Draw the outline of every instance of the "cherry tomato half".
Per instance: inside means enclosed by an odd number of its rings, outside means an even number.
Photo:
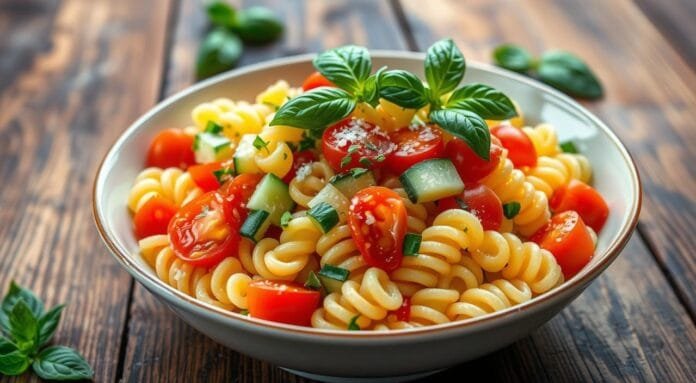
[[[394,313],[398,321],[410,322],[411,301],[411,298],[409,297],[403,297],[403,302],[402,304]]]
[[[407,217],[405,206],[400,196],[392,190],[384,187],[374,186],[360,190],[352,199],[349,212],[348,221],[352,237],[357,247],[368,265],[378,267],[387,271],[392,271],[400,266],[403,255],[402,246],[407,227],[406,225]]]
[[[196,164],[193,149],[194,138],[181,130],[172,128],[173,129],[166,129],[158,133],[150,144],[147,157],[147,166],[151,166],[163,168],[174,167],[185,169],[190,165]]]
[[[207,192],[208,191],[216,190],[220,185],[217,178],[213,172],[223,169],[223,162],[213,162],[204,164],[190,166],[187,170],[196,184],[202,189]]]
[[[266,280],[257,280],[250,283],[248,287],[247,294],[248,308],[250,316],[257,318],[278,322],[305,326],[309,326],[311,322],[311,316],[320,303],[321,296],[319,291],[307,289],[297,284],[290,282],[286,282]]]
[[[307,163],[311,163],[317,160],[316,156],[313,151],[309,150],[305,150],[295,153],[293,156],[293,164],[290,171],[284,176],[282,180],[287,184],[296,176],[297,170]]]
[[[482,179],[493,171],[499,163],[502,152],[502,148],[496,144],[492,139],[490,150],[490,156],[488,161],[483,159],[476,154],[464,141],[457,138],[454,138],[447,143],[445,151],[445,157],[450,158],[461,178],[466,183],[472,183],[477,182]]]
[[[576,211],[580,216],[585,224],[589,226],[597,232],[599,232],[605,223],[609,213],[609,207],[599,192],[590,186],[578,180],[571,180],[569,183],[556,190],[549,203],[553,211],[557,213],[570,210]]]
[[[531,140],[522,130],[509,125],[498,125],[498,126],[491,128],[491,134],[497,137],[502,144],[502,146],[508,150],[508,157],[516,167],[528,166],[531,167],[535,166],[537,161],[537,154],[535,149]]]
[[[498,230],[503,220],[503,211],[501,202],[497,195],[487,186],[478,184],[467,184],[464,193],[458,197],[448,197],[438,201],[437,205],[440,212],[451,209],[460,209],[464,207],[473,214],[480,220],[484,230]]]
[[[135,214],[133,219],[135,232],[136,237],[140,239],[148,236],[167,233],[167,228],[170,221],[177,211],[177,206],[172,203],[163,197],[155,196],[146,201]]]
[[[345,119],[326,129],[323,134],[322,141],[322,151],[329,165],[336,171],[343,171],[358,167],[367,168],[379,168],[396,147],[385,132],[377,126],[361,119]]]
[[[397,174],[401,174],[406,170],[417,163],[429,159],[444,157],[445,148],[441,130],[435,126],[429,125],[424,125],[412,130],[410,127],[403,128],[389,134],[391,140],[396,146],[395,150],[387,158],[386,163],[386,167],[393,172]]]
[[[312,89],[324,86],[334,87],[336,86],[319,72],[314,72],[308,76],[303,82],[302,87],[304,91],[308,91]]]
[[[583,268],[590,260],[594,252],[594,243],[582,219],[576,211],[567,211],[554,215],[549,223],[530,238],[532,241],[536,242],[543,248],[549,251],[553,254],[561,268],[566,278],[570,278]]]
[[[257,185],[263,177],[261,174],[246,174],[246,173],[237,176],[231,180],[226,182],[220,189],[220,194],[224,196],[232,205],[234,216],[238,218],[240,222],[243,222],[247,216],[246,204],[255,190]]]

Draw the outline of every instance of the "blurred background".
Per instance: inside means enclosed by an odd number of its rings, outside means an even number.
[[[13,279],[35,291],[49,305],[68,302],[55,342],[78,348],[95,369],[95,381],[266,382],[306,381],[266,364],[217,345],[181,322],[114,262],[99,239],[91,217],[90,203],[93,178],[104,153],[127,126],[162,99],[194,83],[204,70],[216,70],[353,43],[377,49],[422,51],[439,38],[452,37],[469,60],[493,63],[492,51],[502,43],[518,44],[536,57],[549,49],[565,49],[583,59],[604,85],[604,98],[582,102],[611,126],[631,151],[641,172],[645,195],[640,225],[624,253],[575,303],[530,337],[492,355],[441,373],[437,378],[448,379],[484,375],[495,380],[519,381],[606,380],[689,381],[696,365],[696,302],[693,228],[696,224],[696,172],[691,164],[696,160],[696,22],[696,1],[686,0],[435,1],[403,0],[300,0],[230,1],[237,13],[256,5],[269,8],[248,17],[245,31],[235,22],[223,28],[240,38],[230,56],[219,57],[214,45],[202,50],[210,32],[225,24],[224,12],[211,14],[201,0],[0,0],[0,286],[7,286]],[[276,31],[256,42],[254,36]],[[12,381],[32,381],[28,374]]]

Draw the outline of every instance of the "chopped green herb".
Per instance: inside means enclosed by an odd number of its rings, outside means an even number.
[[[467,210],[467,212],[470,208],[469,207],[464,200],[458,197],[456,197],[455,200],[458,206],[463,210]]]
[[[568,153],[576,154],[579,153],[579,152],[575,145],[572,141],[567,141],[560,144],[560,147],[563,152]]]
[[[247,309],[243,309],[241,310],[240,310],[239,314],[247,316],[249,315],[249,310]]]
[[[378,162],[382,162],[386,159],[385,158],[384,154],[380,154],[374,159]]]
[[[222,132],[223,131],[223,127],[213,121],[208,121],[208,122],[204,131],[205,132],[214,134],[218,134]]]
[[[282,228],[286,228],[293,217],[291,213],[289,211],[285,211],[281,217],[280,222]]]
[[[361,330],[360,326],[357,324],[357,320],[360,318],[360,314],[356,315],[357,316],[352,317],[348,325],[347,329],[350,331],[357,331]]]
[[[260,150],[263,148],[265,148],[268,153],[270,153],[270,151],[268,147],[269,142],[264,141],[260,136],[256,136],[253,142],[253,146],[258,150]]]
[[[369,150],[373,151],[377,151],[379,150],[375,144],[371,142],[366,142],[365,145]]]
[[[221,183],[221,185],[233,177],[235,174],[234,170],[231,168],[221,168],[223,169],[214,170],[213,173],[217,180],[220,185]]]
[[[504,216],[508,219],[512,219],[519,213],[521,206],[519,202],[514,201],[512,202],[506,203],[502,205]]]
[[[359,163],[364,166],[368,168],[372,166],[372,161],[369,159],[365,157],[361,158],[360,157]]]
[[[403,252],[404,256],[417,256],[420,246],[422,238],[421,234],[413,233],[407,233],[404,239],[403,246]]]
[[[346,156],[341,160],[340,167],[342,168],[348,166],[352,160],[352,156],[350,154]]]
[[[286,142],[286,145],[290,148],[291,152],[296,152],[298,151],[297,147],[298,146],[291,142]]]
[[[356,178],[363,174],[368,172],[370,170],[363,168],[354,168],[352,169],[351,170],[351,174],[353,178]]]
[[[322,268],[318,274],[325,277],[343,282],[347,280],[350,274],[349,270],[339,267],[326,264]]]
[[[360,149],[360,145],[354,144],[349,147],[347,151],[350,154],[352,154],[356,152]]]
[[[302,151],[310,149],[314,149],[316,144],[315,143],[315,139],[307,135],[303,134],[303,137],[299,144],[298,151]]]
[[[321,290],[322,286],[321,282],[318,277],[314,272],[315,271],[310,271],[308,278],[304,285],[305,287],[316,290]]]

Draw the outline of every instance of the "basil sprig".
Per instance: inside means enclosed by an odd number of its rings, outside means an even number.
[[[0,305],[0,327],[2,331],[0,338],[0,374],[11,376],[19,375],[26,371],[31,364],[33,370],[39,377],[49,380],[72,380],[91,379],[94,374],[90,366],[78,352],[68,347],[60,346],[43,347],[50,341],[58,326],[64,305],[59,305],[46,312],[42,301],[30,291],[11,282],[9,291]]]
[[[368,50],[352,45],[333,49],[318,55],[313,62],[316,69],[339,88],[319,88],[294,98],[283,105],[276,113],[270,125],[287,125],[307,129],[315,136],[328,126],[350,115],[360,101],[375,105],[382,98],[404,108],[417,109],[429,106],[430,119],[446,131],[466,142],[478,156],[488,160],[490,148],[490,134],[484,119],[508,119],[516,115],[514,106],[508,97],[499,91],[483,84],[473,84],[457,88],[464,77],[466,66],[465,57],[450,38],[434,43],[427,51],[424,70],[426,83],[413,73],[403,70],[387,70],[383,68],[371,75],[372,65]]]
[[[503,44],[495,49],[493,53],[493,59],[498,66],[534,77],[547,84],[573,97],[589,99],[600,99],[603,95],[603,88],[599,80],[586,63],[576,56],[568,52],[562,51],[547,51],[539,59],[535,59],[530,53],[523,48],[512,44]]]

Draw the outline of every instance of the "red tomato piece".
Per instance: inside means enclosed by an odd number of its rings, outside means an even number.
[[[167,233],[167,228],[170,221],[177,211],[177,206],[162,197],[156,196],[149,199],[135,214],[133,219],[135,232],[136,237],[140,239],[148,236]]]
[[[537,161],[537,154],[535,149],[531,140],[522,130],[509,125],[498,125],[498,126],[491,128],[491,134],[497,137],[502,144],[502,146],[508,150],[508,157],[516,167],[528,166],[531,167],[535,166]]]
[[[394,312],[395,315],[398,320],[406,322],[410,321],[410,317],[411,305],[410,297],[405,297],[404,296],[402,305]]]
[[[302,87],[304,91],[308,91],[312,89],[324,86],[333,87],[336,86],[319,72],[314,72],[308,76],[303,82]]]
[[[187,171],[189,172],[192,178],[197,185],[206,192],[218,189],[220,185],[217,178],[213,172],[220,170],[224,167],[222,162],[214,162],[210,163],[190,166]]]
[[[388,134],[377,126],[361,119],[346,119],[326,129],[323,134],[322,141],[322,151],[329,165],[336,171],[343,171],[358,167],[367,168],[379,168],[396,147],[391,141]]]
[[[576,211],[580,216],[585,224],[589,226],[597,232],[600,231],[605,223],[609,213],[609,207],[599,192],[590,186],[578,180],[571,180],[568,184],[556,190],[549,203],[553,211],[557,213],[572,210]]]
[[[449,197],[438,201],[437,205],[440,212],[450,209],[464,209],[472,213],[480,220],[484,230],[498,230],[503,220],[503,211],[501,202],[497,195],[487,186],[479,184],[467,184],[464,192],[458,197]]]
[[[263,177],[261,174],[241,174],[229,181],[228,181],[220,188],[219,193],[225,197],[231,204],[233,217],[243,223],[249,213],[246,208],[246,204],[255,190],[257,185]]]
[[[571,277],[581,270],[590,260],[594,252],[594,243],[582,219],[578,213],[574,211],[567,211],[554,215],[549,223],[530,238],[532,241],[536,242],[543,248],[549,251],[553,254],[567,279]]]
[[[166,129],[158,133],[150,144],[147,157],[147,166],[151,166],[163,168],[174,167],[185,169],[190,165],[196,164],[193,149],[194,138],[181,130],[172,128],[173,129]]]
[[[494,143],[497,142],[492,139],[490,151],[490,156],[488,161],[483,159],[476,154],[464,141],[457,138],[452,138],[448,143],[445,149],[445,157],[451,159],[461,178],[466,183],[472,183],[477,182],[482,179],[493,171],[499,163],[502,152],[502,148]]]
[[[381,268],[386,271],[392,271],[399,267],[403,257],[403,242],[406,232],[407,215],[405,206],[399,195],[390,189],[378,186],[371,186],[360,191],[352,198],[349,212],[348,221],[352,237],[358,249],[368,265]]]
[[[251,317],[258,318],[278,322],[298,325],[303,326],[309,326],[311,322],[311,316],[320,303],[321,297],[319,291],[307,289],[298,284],[288,282],[265,280],[259,280],[250,282],[247,292],[248,309]]]
[[[315,154],[310,150],[305,150],[293,154],[293,164],[290,171],[285,175],[282,180],[287,184],[296,176],[297,170],[306,164],[314,162],[317,158]]]
[[[440,158],[444,156],[445,148],[441,130],[433,125],[424,125],[412,130],[410,127],[403,128],[389,134],[391,140],[396,146],[395,150],[387,157],[386,163],[386,167],[393,172],[397,174],[401,174],[410,167],[422,161],[435,158]]]
[[[195,266],[208,267],[214,266],[224,258],[236,253],[240,237],[239,230],[241,223],[238,217],[234,216],[232,202],[216,191],[212,191],[202,195],[181,208],[169,223],[168,231],[176,257]]]

